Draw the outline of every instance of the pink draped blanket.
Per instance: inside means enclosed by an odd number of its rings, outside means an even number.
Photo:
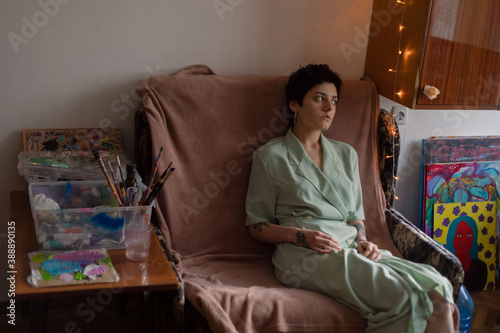
[[[187,298],[207,320],[213,332],[363,332],[367,324],[356,312],[341,303],[318,293],[284,287],[275,279],[271,258],[273,246],[261,243],[251,238],[244,224],[245,214],[244,204],[253,151],[272,138],[286,134],[289,119],[285,106],[285,85],[288,78],[284,76],[218,76],[207,66],[197,65],[174,74],[150,78],[138,91],[142,97],[151,131],[153,154],[164,148],[160,164],[160,170],[172,160],[175,171],[157,199],[156,209],[162,231],[181,276]],[[370,80],[345,81],[333,127],[327,132],[327,136],[350,144],[358,151],[368,238],[394,254],[399,255],[391,239],[384,217],[385,199],[379,176],[377,152],[378,93]],[[302,268],[308,274],[314,274],[314,265]]]

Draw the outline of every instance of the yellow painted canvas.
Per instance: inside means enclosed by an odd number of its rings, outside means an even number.
[[[435,240],[444,246],[459,258],[464,268],[465,273],[464,282],[465,287],[470,291],[491,290],[496,289],[496,279],[495,274],[497,267],[497,258],[496,245],[497,241],[496,228],[496,202],[492,201],[487,201],[483,202],[441,203],[434,205],[434,227],[433,234]]]

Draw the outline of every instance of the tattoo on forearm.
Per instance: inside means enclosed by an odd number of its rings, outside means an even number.
[[[296,240],[297,244],[301,246],[302,247],[306,248],[310,248],[309,245],[306,240],[306,236],[302,233],[299,231],[297,231],[296,236]]]
[[[262,226],[265,226],[270,227],[270,225],[269,224],[265,222],[263,222],[259,223],[253,224],[253,228],[259,231],[260,232],[262,232],[263,231]]]
[[[354,226],[356,229],[358,233],[360,233],[363,238],[366,238],[366,234],[364,226],[360,223],[356,223],[355,225],[354,223]]]

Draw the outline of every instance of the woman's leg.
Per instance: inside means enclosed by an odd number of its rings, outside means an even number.
[[[433,312],[427,323],[426,333],[437,333],[458,332],[459,327],[456,325],[457,321],[455,317],[458,316],[456,307],[452,304],[448,303],[445,299],[441,294],[434,290],[428,293],[428,294],[433,304]]]

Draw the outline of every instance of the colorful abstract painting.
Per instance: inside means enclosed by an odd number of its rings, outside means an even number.
[[[23,151],[90,151],[92,147],[96,147],[101,151],[124,151],[124,141],[120,128],[80,128],[78,129],[35,129],[23,130]]]
[[[97,149],[106,166],[110,163],[117,165],[117,155],[125,166],[128,160],[125,153],[124,140],[121,130],[117,128],[79,128],[77,129],[29,129],[23,130],[23,151],[18,154],[18,166],[19,174],[25,177],[27,182],[70,180],[86,180],[105,179],[101,169],[92,152],[92,147]]]
[[[434,239],[441,244],[460,259],[465,271],[464,284],[468,291],[492,290],[496,288],[496,279],[495,274],[497,267],[497,260],[496,245],[497,241],[496,230],[496,202],[492,201],[485,201],[483,202],[469,202],[438,204],[434,205]]]
[[[483,162],[500,161],[500,136],[439,136],[422,140],[421,197],[420,207],[421,211],[419,221],[419,227],[428,234],[431,235],[432,225],[428,225],[430,218],[426,215],[426,211],[431,213],[426,206],[425,190],[427,175],[427,170],[431,164],[450,163]]]
[[[494,161],[492,162],[452,163],[446,164],[430,164],[425,166],[423,190],[423,199],[422,212],[424,224],[424,231],[430,236],[432,236],[434,212],[434,204],[441,203],[481,202],[490,201],[494,201],[497,214],[500,214],[500,161]],[[500,216],[497,215],[497,220],[500,220]]]

